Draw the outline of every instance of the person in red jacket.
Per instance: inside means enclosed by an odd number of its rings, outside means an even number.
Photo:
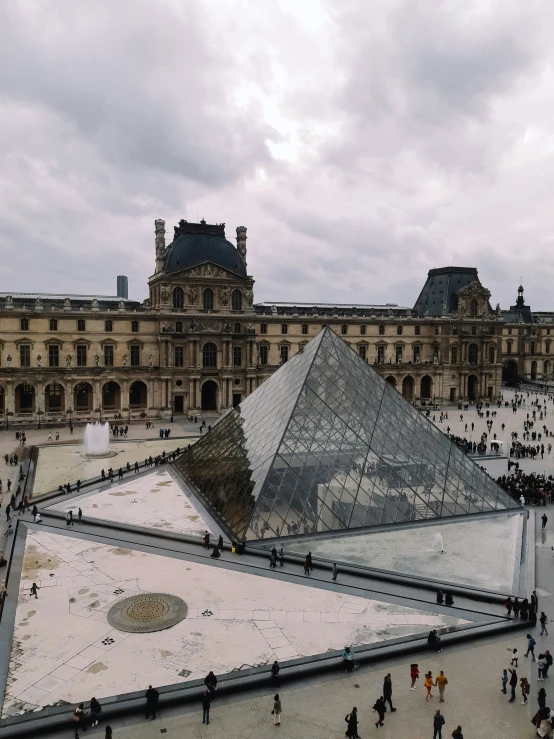
[[[416,681],[419,677],[419,673],[418,664],[411,664],[410,667],[411,686],[410,690],[416,690],[415,685]]]

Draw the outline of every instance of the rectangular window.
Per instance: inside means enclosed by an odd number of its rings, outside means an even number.
[[[396,346],[395,349],[395,353],[396,363],[400,363],[402,362],[403,352],[403,347],[401,346]]]
[[[457,364],[458,360],[458,347],[454,345],[451,349],[451,363],[453,364]]]
[[[413,362],[417,364],[420,360],[420,353],[421,347],[419,346],[414,346],[413,349]]]
[[[508,328],[508,335],[512,335],[512,328]]]
[[[531,342],[530,345],[530,352],[531,354],[535,354],[535,349],[536,347],[535,342]]]
[[[452,335],[458,335],[458,328],[457,326],[453,326],[452,329]]]
[[[360,333],[361,335],[365,335],[366,333],[366,325],[361,325],[360,328]]]
[[[263,334],[267,334],[267,325],[266,323],[262,323],[260,327],[260,333]]]
[[[19,352],[20,350],[20,367],[30,367],[31,361],[31,349],[30,345],[20,345]]]
[[[184,367],[184,346],[176,346],[174,349],[174,367]]]
[[[104,345],[104,366],[114,366],[114,347],[111,345]]]
[[[132,367],[136,367],[140,366],[140,345],[131,345],[130,350],[130,364]]]
[[[233,349],[233,366],[238,367],[242,366],[242,347],[238,346],[234,346]]]
[[[439,326],[435,326],[435,335],[439,335],[440,331],[440,327]]]
[[[83,367],[87,365],[87,345],[77,345],[76,351],[77,353],[77,366],[81,366]]]
[[[289,353],[289,349],[288,345],[281,345],[280,348],[280,357],[281,363],[285,363],[288,359]]]
[[[288,325],[286,324],[282,324],[281,327],[281,333],[283,334],[287,334],[288,332]]]
[[[507,344],[507,353],[509,356],[512,352],[512,341],[508,341]]]
[[[414,328],[414,334],[417,336],[421,335],[420,334],[420,326],[418,325],[417,324]]]
[[[378,363],[384,363],[385,357],[385,347],[381,345],[377,347],[377,359]]]
[[[266,345],[261,345],[259,348],[259,361],[260,365],[267,365],[268,363],[268,346]]]
[[[303,335],[307,335],[308,333],[308,325],[306,324],[302,324],[302,328],[301,331]]]
[[[49,367],[59,367],[59,345],[49,345],[48,349],[49,351]]]
[[[367,358],[367,346],[365,345],[360,345],[358,348],[359,356],[364,360],[368,359]]]

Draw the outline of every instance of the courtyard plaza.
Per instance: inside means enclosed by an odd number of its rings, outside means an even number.
[[[79,651],[71,656],[58,644],[40,660],[49,659],[48,672],[33,683],[32,664],[25,665],[27,685],[21,682],[22,692],[29,691],[35,705],[41,705],[41,698],[62,693],[64,685],[77,685],[76,674],[84,676],[83,690],[96,691],[97,698],[111,693],[98,678],[110,674],[115,692],[168,683],[169,672],[184,670],[184,674],[200,676],[217,667],[217,653],[221,650],[220,623],[229,634],[236,630],[237,645],[247,644],[246,658],[239,649],[228,657],[234,664],[242,657],[247,665],[256,659],[269,664],[272,656],[285,661],[295,655],[325,651],[323,641],[338,649],[345,643],[371,643],[373,628],[382,633],[377,638],[393,637],[394,632],[406,634],[447,623],[431,601],[419,608],[408,607],[396,598],[394,586],[388,593],[367,592],[362,599],[345,591],[352,582],[352,575],[339,575],[340,586],[329,583],[329,574],[316,575],[308,588],[303,585],[299,565],[284,568],[295,573],[261,571],[254,574],[248,567],[239,575],[254,578],[257,584],[240,588],[248,596],[231,603],[234,590],[228,573],[240,567],[233,561],[228,566],[219,561],[206,589],[201,568],[215,566],[197,548],[184,547],[178,556],[171,559],[166,590],[173,592],[171,584],[180,581],[183,564],[188,561],[182,597],[188,602],[191,621],[197,620],[196,645],[177,640],[172,648],[164,649],[155,633],[150,636],[147,665],[139,673],[131,667],[137,650],[131,646],[135,635],[113,640],[120,650],[118,659],[110,659],[106,645],[99,646],[108,636],[102,618],[113,599],[113,591],[127,588],[130,593],[142,590],[136,570],[144,577],[160,569],[150,563],[157,555],[137,548],[134,541],[114,547],[98,542],[91,549],[91,541],[97,531],[87,530],[87,523],[66,535],[63,518],[66,502],[50,506],[63,516],[58,523],[44,510],[45,529],[30,526],[27,545],[50,552],[60,560],[59,571],[49,584],[50,572],[46,574],[44,589],[31,605],[28,595],[29,578],[22,578],[17,618],[22,637],[29,636],[26,641],[39,645],[45,624],[37,612],[40,606],[59,619],[62,607],[67,619],[73,615],[88,625],[82,629],[86,644],[72,644]],[[425,702],[421,678],[416,692],[409,691],[409,662],[418,661],[421,673],[443,669],[449,680],[445,703],[440,705],[446,719],[443,736],[448,736],[461,723],[465,737],[505,736],[524,737],[536,734],[528,719],[536,711],[536,670],[521,656],[518,677],[526,676],[533,680],[529,707],[521,706],[519,688],[517,701],[511,705],[500,691],[500,674],[509,664],[509,652],[516,645],[522,655],[525,650],[524,632],[518,630],[508,637],[500,635],[463,643],[444,650],[441,654],[421,653],[403,660],[395,658],[345,676],[341,671],[291,684],[289,693],[284,669],[282,689],[283,714],[280,732],[288,737],[344,736],[344,715],[358,705],[361,737],[376,735],[416,737],[432,736],[432,716],[438,704]],[[187,737],[264,737],[277,730],[271,723],[273,687],[261,679],[260,690],[234,697],[215,698],[209,726],[202,726],[200,694],[197,707],[162,708],[157,719],[146,723],[138,716],[111,722],[115,737],[152,737],[161,735]],[[81,496],[88,518],[95,516],[136,526],[155,527],[161,516],[172,514],[165,501],[152,512],[148,498],[151,489],[147,474]],[[554,592],[552,547],[554,538],[548,529],[537,537],[537,587],[540,611],[547,608]],[[438,428],[469,439],[464,423],[476,423],[472,438],[478,441],[487,420],[478,418],[474,407],[462,412],[455,406],[446,407],[450,418],[439,424],[439,412],[433,411]],[[491,404],[490,410],[497,410],[489,440],[495,432],[509,444],[511,431],[522,433],[527,412],[532,413],[532,406],[518,408],[518,412]],[[387,714],[384,729],[376,729],[371,707],[382,691],[382,680],[387,671],[392,673],[395,714]],[[554,474],[553,457],[545,453],[544,460],[519,460],[522,470]],[[489,588],[500,591],[510,580],[515,554],[502,552],[505,568]],[[507,471],[506,459],[476,459],[489,470],[489,465],[502,465],[489,471],[495,477]],[[185,505],[194,507],[202,524],[217,534],[198,502],[191,497]],[[171,427],[162,421],[149,433],[137,426],[134,438],[156,438],[158,427]],[[0,454],[16,451],[11,430],[9,440],[1,433]],[[48,433],[27,431],[28,443],[45,443]],[[550,400],[547,418],[543,423],[554,430],[554,406]],[[60,586],[67,591],[71,605],[55,594]],[[539,645],[554,649],[548,637],[536,637]],[[103,736],[103,723],[96,729],[89,729],[88,736]],[[88,696],[70,691],[69,700],[86,700]],[[135,512],[127,514],[122,511],[134,497]],[[429,561],[440,556],[423,543]],[[129,687],[125,688],[114,674],[121,670]],[[211,613],[209,620],[200,615],[208,602]],[[213,641],[216,651],[197,648]],[[340,624],[340,631],[324,631],[332,624]],[[445,580],[453,563],[443,564]],[[83,583],[78,579],[94,577],[99,582]],[[161,487],[162,496],[176,483]],[[503,437],[499,429],[502,421],[507,425]],[[456,599],[457,608],[464,608],[464,600]],[[15,468],[6,467],[6,474],[15,475]],[[138,557],[142,563],[138,569],[132,562]],[[503,609],[491,604],[490,609],[501,613]],[[495,561],[493,580],[500,569]],[[510,391],[504,391],[504,400],[510,400]],[[175,488],[175,500],[183,507]],[[392,531],[373,536],[392,536]],[[470,526],[460,518],[461,528]],[[314,599],[314,586],[321,592]],[[448,554],[449,537],[444,534]],[[7,501],[4,478],[4,506]],[[183,667],[183,655],[190,662]],[[110,496],[110,492],[130,494]],[[458,620],[459,625],[473,617]],[[485,532],[475,534],[483,540]],[[302,591],[286,590],[298,586]]]

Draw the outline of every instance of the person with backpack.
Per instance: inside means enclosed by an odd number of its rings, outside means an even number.
[[[546,626],[548,619],[545,613],[543,612],[542,611],[539,619],[541,626],[541,630],[540,635],[547,635],[548,637],[548,632]]]
[[[375,725],[377,728],[384,725],[384,720],[386,709],[385,701],[382,695],[376,702],[373,707],[373,710],[378,713],[379,719]]]

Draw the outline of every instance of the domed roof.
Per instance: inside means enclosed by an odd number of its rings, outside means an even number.
[[[243,277],[247,276],[245,263],[238,251],[230,242],[225,239],[224,224],[209,225],[202,221],[199,225],[180,221],[179,226],[175,228],[175,238],[173,242],[168,248],[165,258],[165,272],[173,273],[196,266],[205,262],[211,262]]]

